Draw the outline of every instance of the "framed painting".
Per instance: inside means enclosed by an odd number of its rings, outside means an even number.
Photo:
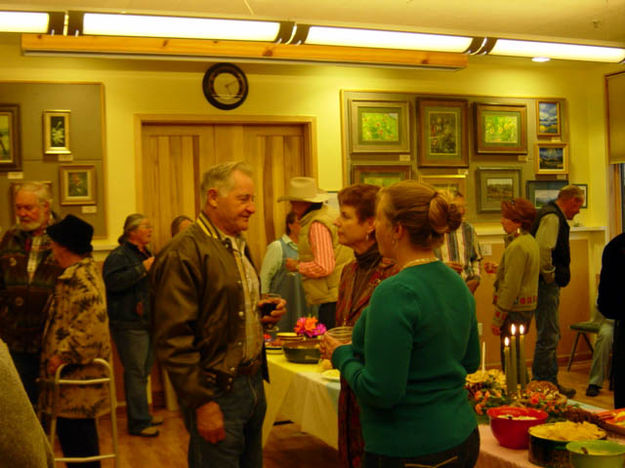
[[[553,137],[561,135],[561,128],[560,105],[559,101],[537,100],[536,104],[537,122],[537,136],[542,137]]]
[[[17,171],[21,170],[20,120],[19,106],[11,104],[0,104],[0,172],[4,172]]]
[[[588,188],[587,184],[573,184],[581,188],[584,193],[584,204],[580,207],[583,208],[588,208]]]
[[[521,193],[520,189],[521,185],[521,170],[513,168],[481,168],[476,171],[477,203],[478,212],[499,212],[501,209],[501,201],[520,197]]]
[[[389,152],[398,153],[410,151],[410,142],[408,126],[409,112],[409,103],[404,101],[374,101],[350,100],[350,129],[351,153],[362,153]]]
[[[568,180],[534,180],[526,182],[526,198],[533,203],[536,208],[540,208],[551,201],[557,199],[560,189],[568,184]]]
[[[422,183],[428,184],[434,187],[438,190],[443,190],[448,191],[455,196],[459,194],[466,195],[466,176],[457,174],[447,175],[427,175],[419,174],[418,180]]]
[[[420,100],[419,105],[419,140],[420,144],[418,156],[418,166],[423,167],[468,167],[469,163],[468,157],[467,130],[467,101]]]
[[[11,220],[15,223],[19,222],[18,221],[17,214],[15,211],[15,205],[16,195],[19,189],[23,186],[29,184],[40,184],[46,186],[50,194],[52,194],[52,181],[25,181],[15,181],[10,183],[10,198],[11,196],[10,205]]]
[[[43,132],[44,154],[67,154],[71,153],[70,148],[70,116],[71,112],[67,110],[49,110],[43,112]]]
[[[536,174],[568,174],[568,157],[567,144],[563,143],[536,143],[535,166],[535,170]]]
[[[407,165],[352,165],[352,179],[351,183],[366,183],[385,187],[403,180],[409,179],[411,174],[411,167]]]
[[[95,166],[91,165],[71,165],[69,166],[60,166],[59,170],[60,186],[60,205],[92,205],[96,203],[95,190]]]
[[[527,154],[527,107],[523,105],[508,105],[475,103],[476,137],[476,152],[482,154]]]

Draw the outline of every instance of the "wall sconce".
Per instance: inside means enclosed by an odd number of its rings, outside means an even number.
[[[209,18],[119,14],[111,14],[69,11],[68,36],[85,35],[93,35],[172,38],[230,40],[272,42],[284,42],[290,37],[294,22],[243,20]]]
[[[22,11],[0,11],[0,32],[37,33],[43,33],[52,35],[56,34],[59,35],[63,34],[65,12],[44,12]]]

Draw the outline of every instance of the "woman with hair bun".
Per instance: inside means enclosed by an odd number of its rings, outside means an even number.
[[[403,181],[381,190],[376,211],[375,230],[380,254],[394,260],[402,271],[380,283],[373,293],[370,303],[354,326],[351,344],[343,345],[326,335],[323,343],[333,362],[358,398],[365,448],[363,467],[443,466],[447,467],[471,467],[475,465],[479,451],[479,436],[475,414],[467,398],[465,376],[477,370],[480,360],[479,342],[474,299],[461,277],[434,256],[433,248],[441,243],[445,233],[458,227],[462,217],[456,205],[432,187],[412,181]]]
[[[531,202],[522,198],[517,198],[512,200],[504,200],[501,204],[501,223],[506,235],[505,241],[506,247],[497,269],[496,279],[494,285],[495,292],[493,302],[495,309],[491,326],[492,333],[501,337],[503,355],[503,341],[506,336],[510,336],[510,327],[512,323],[521,324],[528,330],[537,304],[538,280],[540,269],[540,251],[537,241],[529,232],[533,224],[536,214],[536,210]]]

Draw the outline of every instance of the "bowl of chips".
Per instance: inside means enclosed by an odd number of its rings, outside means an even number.
[[[570,468],[569,453],[566,447],[569,442],[576,441],[583,441],[604,439],[608,436],[605,431],[601,429],[596,425],[585,421],[580,423],[569,421],[551,423],[534,426],[529,429],[529,461],[537,465],[541,466],[557,468]]]

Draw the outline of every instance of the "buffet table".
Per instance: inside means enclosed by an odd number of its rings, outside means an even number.
[[[287,361],[284,354],[267,354],[270,383],[265,383],[265,389],[267,404],[267,410],[263,426],[263,445],[266,441],[275,421],[290,420],[300,425],[301,430],[320,439],[332,447],[337,449],[338,433],[338,424],[337,411],[340,382],[327,380],[321,376],[322,369],[319,364],[298,364]]]

